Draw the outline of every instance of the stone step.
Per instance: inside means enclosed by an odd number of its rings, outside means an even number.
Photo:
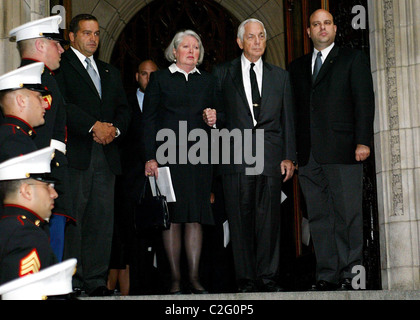
[[[415,290],[411,291],[407,290],[402,291],[398,290],[355,290],[353,291],[333,291],[317,292],[313,291],[297,292],[263,293],[265,292],[251,293],[238,293],[216,294],[206,294],[196,295],[192,294],[170,295],[152,295],[126,296],[116,295],[105,297],[80,297],[79,300],[170,300],[174,301],[185,300],[222,300],[226,301],[245,300],[305,300],[311,301],[318,300],[356,300],[420,300],[420,290]]]

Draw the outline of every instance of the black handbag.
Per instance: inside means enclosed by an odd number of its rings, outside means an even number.
[[[158,187],[156,182],[156,178],[154,176],[154,184],[156,188],[156,196],[152,196],[151,188],[147,188],[150,179],[146,178],[140,198],[135,208],[135,222],[136,230],[139,231],[150,229],[162,229],[166,230],[170,228],[170,223],[168,205],[167,206],[166,196],[162,195]]]

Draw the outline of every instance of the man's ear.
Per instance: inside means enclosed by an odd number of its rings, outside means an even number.
[[[69,32],[68,36],[69,35],[70,42],[74,42],[75,38],[75,36],[74,32]]]
[[[241,39],[239,38],[237,38],[237,43],[241,50],[243,50],[243,43]]]
[[[42,52],[44,51],[46,47],[46,43],[45,43],[44,39],[40,38],[36,38],[38,39],[35,39],[35,47],[38,52]]]
[[[21,91],[25,91],[23,90],[18,90],[20,91],[16,92],[15,98],[16,102],[19,107],[19,111],[22,112],[22,111],[26,106],[26,95]]]
[[[33,191],[31,187],[28,183],[22,183],[20,187],[19,188],[19,192],[23,198],[29,201],[32,199],[33,195]]]

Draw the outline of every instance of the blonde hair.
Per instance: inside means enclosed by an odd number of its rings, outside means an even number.
[[[198,41],[199,47],[199,56],[197,65],[201,64],[204,58],[204,47],[203,47],[201,39],[197,33],[191,30],[184,30],[176,33],[174,37],[168,47],[166,48],[165,53],[165,58],[170,62],[174,62],[176,58],[175,57],[173,50],[177,50],[177,49],[179,45],[183,40],[186,36],[193,36]]]

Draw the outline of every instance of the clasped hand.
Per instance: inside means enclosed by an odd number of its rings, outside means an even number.
[[[215,109],[207,108],[203,110],[203,119],[208,126],[213,127],[215,124],[217,120],[217,114]]]
[[[94,141],[100,144],[105,145],[109,144],[110,143],[115,139],[116,133],[116,128],[110,123],[97,121],[93,127],[92,129],[93,137]]]

